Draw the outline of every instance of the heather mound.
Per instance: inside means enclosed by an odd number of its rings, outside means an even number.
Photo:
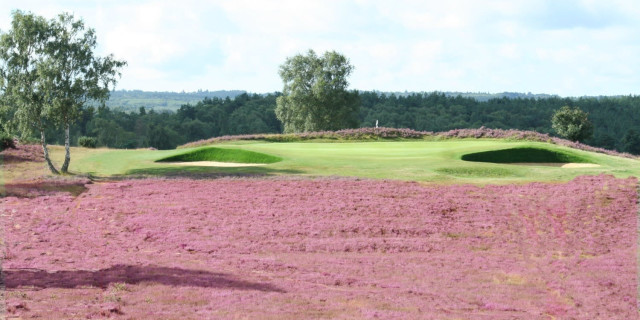
[[[236,163],[259,164],[266,164],[278,162],[282,160],[282,158],[258,152],[239,149],[234,149],[210,147],[208,148],[202,148],[170,156],[158,160],[155,162],[200,162],[204,161],[225,162]]]
[[[506,163],[592,163],[589,159],[574,153],[568,151],[556,150],[552,150],[544,148],[528,147],[512,148],[471,153],[462,155],[461,160],[475,162]]]

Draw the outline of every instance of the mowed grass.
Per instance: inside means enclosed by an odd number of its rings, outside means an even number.
[[[207,161],[238,163],[267,164],[281,161],[282,158],[262,153],[240,149],[219,148],[213,147],[206,147],[193,150],[189,150],[180,154],[169,156],[155,161],[158,162],[184,162]]]
[[[71,171],[105,177],[131,175],[180,176],[259,175],[341,176],[437,182],[442,183],[514,183],[536,181],[568,181],[579,175],[612,174],[618,177],[640,176],[640,161],[636,160],[583,151],[545,143],[513,141],[494,139],[455,139],[439,141],[396,141],[331,143],[327,142],[301,142],[277,143],[240,141],[216,144],[215,148],[238,149],[257,152],[282,158],[282,161],[258,167],[234,168],[183,166],[179,167],[155,161],[201,148],[159,151],[142,149],[136,150],[91,149],[77,148],[72,149]],[[572,155],[586,162],[601,165],[594,168],[565,168],[546,166],[508,164],[465,161],[461,159],[465,154],[507,149],[512,148],[534,148]],[[54,158],[62,159],[62,148],[53,148]]]

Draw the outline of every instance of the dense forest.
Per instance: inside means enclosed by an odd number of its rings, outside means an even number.
[[[576,106],[587,112],[595,128],[593,137],[583,142],[594,146],[640,154],[640,96],[564,98],[552,96],[541,98],[494,98],[483,101],[472,97],[456,96],[439,93],[390,94],[377,92],[360,92],[360,127],[374,127],[377,119],[380,126],[430,131],[443,131],[459,128],[477,128],[483,126],[489,128],[530,130],[553,134],[550,120],[554,111],[565,105]],[[188,142],[217,136],[256,133],[282,133],[281,123],[276,119],[274,111],[277,93],[264,95],[242,93],[234,98],[206,98],[194,104],[184,104],[174,112],[169,110],[159,111],[143,107],[133,112],[122,109],[102,107],[86,109],[72,130],[73,141],[82,136],[96,137],[98,145],[119,148],[134,148],[151,147],[166,149]],[[49,143],[61,143],[63,138],[61,132],[48,132]]]

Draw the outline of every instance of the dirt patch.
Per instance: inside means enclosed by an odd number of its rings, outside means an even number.
[[[515,165],[530,166],[549,166],[553,167],[570,168],[586,168],[599,167],[601,166],[597,164],[587,163],[541,163],[534,162],[530,163],[510,163]]]
[[[228,162],[206,161],[193,161],[191,162],[167,162],[170,164],[180,166],[194,166],[217,167],[244,167],[259,166],[263,166],[267,164],[253,163],[234,163]]]
[[[75,179],[77,180],[59,181],[54,180],[50,181],[28,181],[6,184],[0,188],[0,197],[8,197],[31,198],[49,195],[55,195],[59,193],[67,193],[74,197],[78,196],[87,190],[86,184],[91,182],[87,179]]]

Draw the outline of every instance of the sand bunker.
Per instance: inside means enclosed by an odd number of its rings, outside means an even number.
[[[235,163],[227,162],[207,161],[195,161],[191,162],[169,162],[169,164],[181,166],[195,166],[218,167],[240,167],[261,166],[265,165],[267,164],[253,163]]]
[[[597,164],[587,163],[567,163],[560,166],[563,168],[588,168],[599,167],[601,166]]]
[[[533,166],[549,166],[565,168],[588,168],[599,167],[601,166],[597,164],[587,163],[511,163],[516,165]]]

